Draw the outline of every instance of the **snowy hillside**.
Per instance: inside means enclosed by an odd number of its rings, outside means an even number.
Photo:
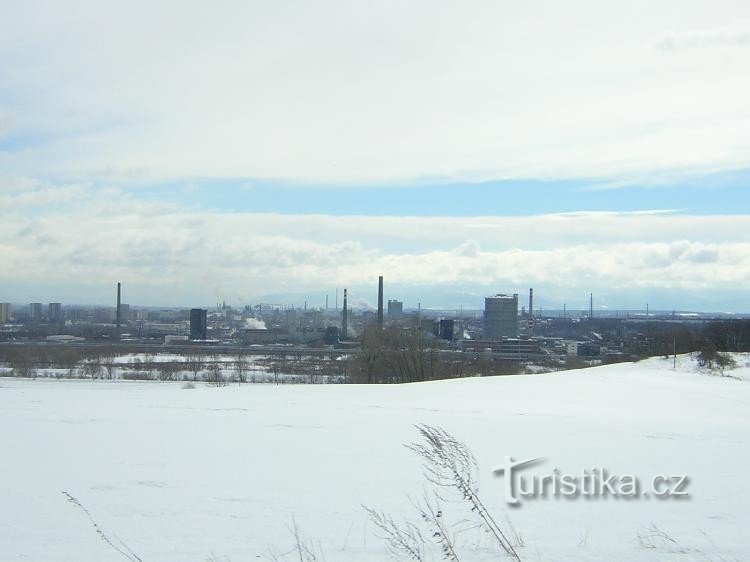
[[[61,493],[68,492],[86,507],[105,533],[124,542],[146,562],[229,560],[236,562],[264,559],[272,548],[283,553],[292,549],[291,518],[327,562],[389,559],[361,505],[382,509],[398,517],[417,519],[406,495],[419,498],[425,485],[418,457],[401,445],[417,440],[414,423],[441,426],[466,443],[478,457],[481,481],[480,494],[501,522],[512,522],[522,560],[573,561],[750,560],[750,495],[745,477],[750,456],[750,357],[737,355],[739,367],[721,377],[705,373],[688,357],[680,357],[677,370],[665,359],[542,375],[468,379],[394,386],[314,385],[254,385],[183,388],[182,383],[0,379],[0,480],[2,484],[0,551],[2,561],[120,561],[126,559],[98,537],[87,516]],[[657,474],[689,476],[688,498],[530,498],[514,509],[504,503],[503,478],[491,472],[507,456],[523,459],[546,458],[537,470],[575,473],[597,466],[649,480]],[[481,530],[472,530],[458,537],[463,560],[497,560]],[[445,512],[461,514],[461,505],[447,504]]]

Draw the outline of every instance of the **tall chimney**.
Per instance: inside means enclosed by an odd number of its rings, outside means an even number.
[[[529,288],[529,300],[528,323],[528,327],[529,335],[533,335],[533,329],[534,325],[533,316],[533,288]]]
[[[533,318],[533,288],[529,288],[529,318]]]
[[[116,321],[117,333],[119,337],[121,323],[121,284],[119,281],[117,284],[117,292],[116,315]]]
[[[590,314],[589,318],[592,319],[593,317],[593,293],[591,293],[590,296]]]
[[[379,276],[378,287],[378,303],[377,318],[378,328],[381,329],[383,328],[383,292],[383,276]]]
[[[342,335],[341,337],[344,341],[347,337],[347,320],[348,322],[347,315],[348,313],[347,308],[347,289],[344,289],[343,298],[343,304],[342,327]]]

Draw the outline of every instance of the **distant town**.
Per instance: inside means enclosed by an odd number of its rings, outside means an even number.
[[[464,376],[540,372],[634,360],[655,355],[669,356],[710,346],[717,349],[739,351],[750,348],[750,320],[733,315],[666,311],[595,311],[593,293],[589,297],[589,310],[547,310],[534,307],[534,288],[526,294],[495,294],[486,296],[484,310],[437,310],[406,307],[404,301],[386,297],[382,275],[372,287],[378,302],[376,310],[350,307],[347,289],[337,290],[330,305],[297,307],[281,303],[261,303],[236,308],[221,302],[210,308],[152,308],[131,306],[123,301],[123,285],[113,286],[113,305],[109,307],[76,306],[59,303],[0,304],[0,352],[7,369],[2,374],[39,373],[62,367],[53,350],[62,348],[78,350],[79,355],[66,375],[95,376],[172,379],[207,378],[211,363],[207,360],[188,368],[186,357],[225,355],[213,372],[215,380],[245,380],[236,354],[249,356],[260,379],[287,382],[300,379],[313,382],[405,382]],[[118,360],[116,371],[106,360],[111,355],[146,354],[147,360]],[[154,359],[167,353],[178,357],[172,362]],[[169,373],[158,373],[170,364]]]

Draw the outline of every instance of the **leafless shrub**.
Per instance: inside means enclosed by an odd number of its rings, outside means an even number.
[[[696,551],[695,549],[688,547],[682,545],[665,531],[652,523],[650,526],[637,533],[637,536],[640,546],[647,549],[660,550],[672,553],[685,554]]]
[[[378,537],[385,541],[387,553],[395,558],[403,557],[420,562],[424,562],[424,547],[426,542],[417,526],[408,520],[401,524],[395,522],[391,516],[381,511],[375,510],[366,506],[362,506],[368,514],[370,521],[382,532]]]
[[[490,533],[498,547],[515,561],[521,560],[509,536],[501,527],[478,496],[478,485],[477,481],[478,465],[474,456],[467,446],[442,428],[421,424],[416,426],[424,442],[405,445],[408,449],[416,453],[425,461],[423,465],[425,478],[440,490],[450,490],[458,493],[461,500],[468,503],[472,512],[482,527]]]
[[[304,539],[295,519],[293,516],[291,526],[286,526],[294,539],[294,545],[289,549],[285,551],[281,551],[273,547],[270,548],[264,557],[273,562],[283,562],[289,560],[290,555],[299,562],[317,562],[319,559],[316,549],[312,542]],[[320,553],[322,559],[322,551]]]
[[[507,516],[505,519],[508,531],[508,535],[510,539],[510,542],[514,547],[519,548],[525,547],[525,541],[523,536],[520,532],[516,530],[511,521]]]
[[[456,550],[456,537],[459,533],[473,529],[480,528],[489,534],[499,550],[517,562],[521,560],[515,548],[524,546],[523,537],[508,523],[509,531],[503,530],[478,496],[478,464],[473,454],[466,445],[441,428],[422,424],[415,427],[422,438],[422,442],[407,444],[407,448],[422,458],[425,478],[435,487],[431,495],[425,494],[420,502],[412,502],[423,524],[429,529],[430,536],[439,546],[443,560],[459,562],[459,556]],[[381,531],[381,538],[386,541],[387,551],[394,557],[405,557],[419,561],[424,560],[427,543],[417,526],[407,519],[402,525],[394,521],[392,517],[382,512],[363,506],[370,519]],[[448,523],[441,502],[463,503],[469,509],[470,517],[453,524]]]
[[[432,539],[436,541],[439,546],[443,559],[453,562],[460,562],[455,549],[455,540],[456,530],[451,530],[443,511],[440,500],[436,493],[431,500],[425,492],[422,503],[411,502],[420,515],[423,522],[429,527]]]

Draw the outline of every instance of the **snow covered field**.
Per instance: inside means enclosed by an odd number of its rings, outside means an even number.
[[[522,560],[573,561],[750,560],[750,495],[747,476],[750,452],[750,358],[737,355],[740,365],[730,378],[704,375],[684,356],[676,370],[664,359],[543,375],[467,379],[396,386],[315,385],[251,385],[186,389],[179,383],[109,381],[0,379],[0,521],[0,561],[116,561],[125,559],[98,537],[84,513],[66,500],[63,490],[78,498],[108,535],[121,539],[146,562],[229,560],[236,562],[264,559],[272,546],[285,553],[294,543],[288,527],[293,519],[328,562],[389,559],[360,505],[364,504],[415,520],[407,495],[419,497],[424,486],[419,459],[401,445],[418,439],[413,423],[439,425],[467,443],[478,457],[481,480],[480,495],[504,523],[506,516],[524,539],[519,551]],[[656,474],[688,474],[690,499],[527,498],[520,508],[508,508],[503,501],[503,479],[491,472],[508,455],[518,458],[546,457],[538,472],[558,470],[574,474],[596,466],[648,480]],[[479,530],[461,534],[462,560],[496,560]],[[652,536],[653,524],[675,541]],[[448,504],[445,512],[461,513],[460,506]]]

